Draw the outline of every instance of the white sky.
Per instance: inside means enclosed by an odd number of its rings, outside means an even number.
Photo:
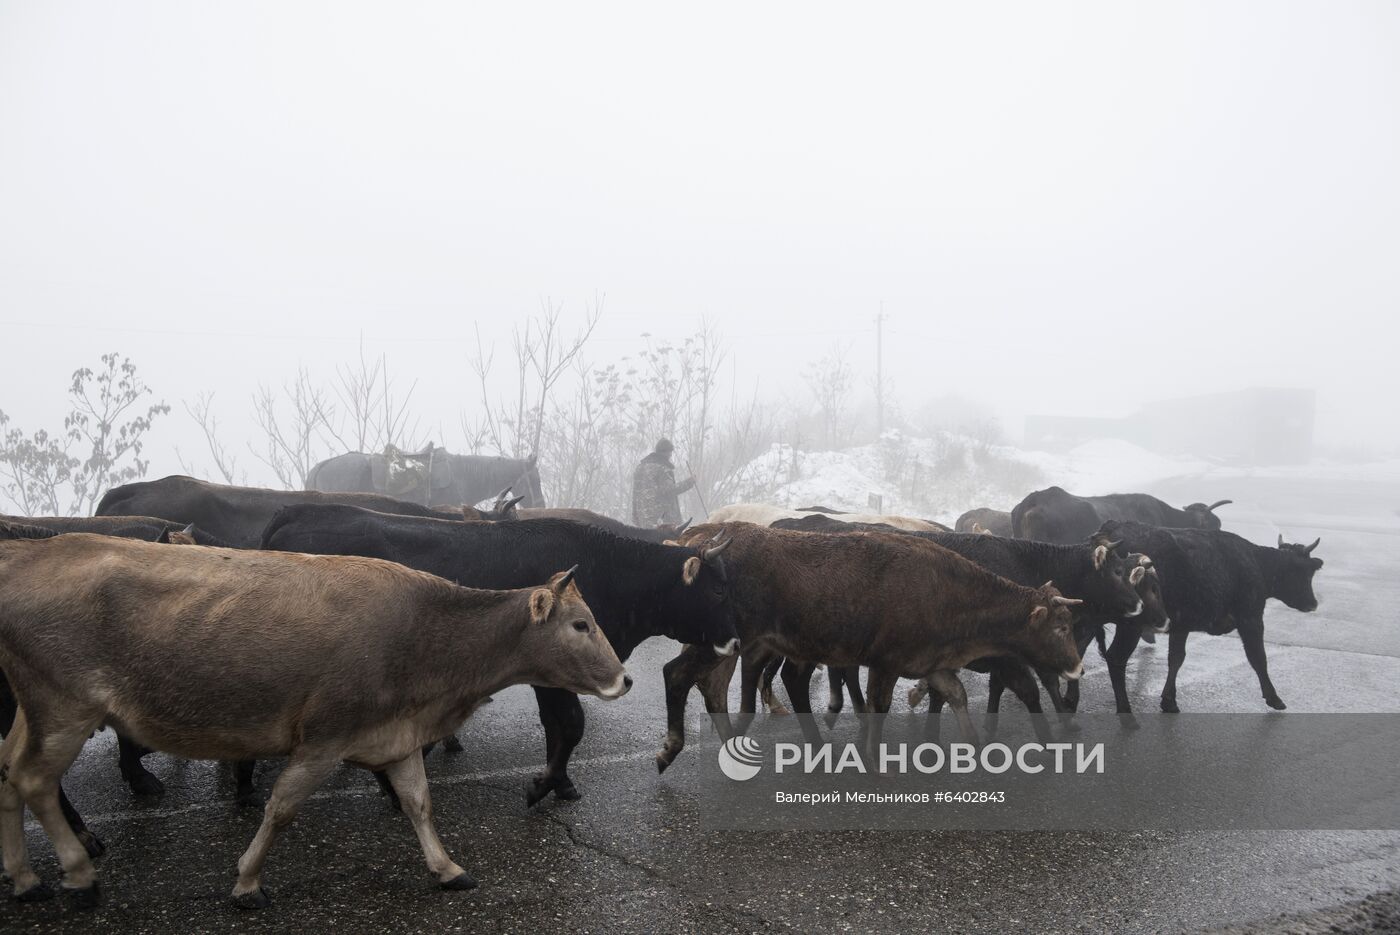
[[[679,338],[708,316],[731,342],[739,382],[800,395],[799,369],[839,340],[863,369],[875,355],[871,320],[882,299],[888,313],[887,372],[906,405],[951,391],[991,402],[1017,435],[1025,412],[1124,413],[1139,399],[1260,384],[1318,387],[1323,441],[1375,436],[1387,448],[1400,443],[1393,405],[1400,392],[1394,316],[1400,301],[1400,5],[1390,2],[763,4],[600,4],[0,2],[0,407],[30,428],[60,415],[69,373],[109,348],[129,354],[176,411],[151,440],[156,475],[177,469],[168,446],[197,447],[178,401],[210,388],[237,436],[255,384],[350,357],[360,336],[402,376],[417,374],[423,421],[458,443],[457,411],[477,404],[467,360],[475,327],[498,339],[549,295],[577,316],[601,292],[607,309],[593,358],[622,355],[643,331]]]

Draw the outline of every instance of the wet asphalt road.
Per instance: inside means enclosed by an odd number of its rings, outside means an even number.
[[[521,786],[541,761],[543,741],[528,688],[504,691],[461,731],[466,753],[427,758],[437,825],[449,852],[482,882],[476,892],[447,894],[434,888],[406,820],[391,811],[366,774],[343,769],[311,800],[275,846],[264,874],[274,906],[256,915],[234,910],[228,900],[238,857],[253,835],[261,814],[234,808],[228,768],[152,755],[146,763],[168,786],[162,801],[134,803],[119,780],[111,734],[95,737],[68,776],[69,794],[110,849],[99,865],[105,900],[98,912],[78,915],[60,899],[37,907],[0,900],[0,932],[101,931],[745,932],[767,930],[1007,932],[1379,931],[1400,917],[1400,832],[883,833],[701,833],[695,751],[688,749],[663,777],[651,760],[664,734],[659,666],[675,652],[675,645],[652,640],[628,663],[638,686],[620,703],[585,702],[590,726],[571,770],[585,798],[526,811]],[[1267,621],[1271,676],[1292,711],[1400,711],[1400,586],[1393,579],[1400,551],[1400,485],[1242,479],[1204,489],[1183,478],[1158,489],[1174,503],[1234,496],[1226,527],[1271,544],[1280,528],[1292,542],[1323,536],[1318,613],[1304,616],[1272,603]],[[1178,690],[1183,711],[1263,711],[1256,684],[1236,637],[1192,637]],[[1141,650],[1128,672],[1135,707],[1154,711],[1165,668],[1166,640]],[[1113,701],[1102,664],[1091,652],[1084,684],[1084,710],[1109,710]],[[58,870],[47,842],[31,821],[30,845],[41,875],[56,882]],[[697,696],[692,696],[690,729],[695,737],[709,732]],[[263,764],[257,782],[267,791],[278,767]]]

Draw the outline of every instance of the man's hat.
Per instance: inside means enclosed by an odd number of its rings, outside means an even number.
[[[674,446],[670,440],[662,437],[655,445],[655,451],[668,454],[674,451]]]

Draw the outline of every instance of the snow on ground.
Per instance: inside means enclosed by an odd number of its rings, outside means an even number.
[[[1074,493],[1089,495],[1147,490],[1168,478],[1191,478],[1203,481],[1242,478],[1310,479],[1336,481],[1400,481],[1400,459],[1368,463],[1316,461],[1306,465],[1251,468],[1225,465],[1191,457],[1162,455],[1121,440],[1096,439],[1062,454],[986,444],[954,433],[919,439],[889,431],[878,442],[838,451],[802,451],[776,444],[737,473],[733,501],[758,501],[791,508],[819,505],[848,511],[868,511],[871,495],[881,498],[883,512],[924,516],[950,524],[961,512],[978,506],[1008,510],[1031,490],[1057,484]]]

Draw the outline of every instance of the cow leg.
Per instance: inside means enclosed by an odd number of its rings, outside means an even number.
[[[1104,655],[1112,684],[1118,714],[1131,714],[1132,710],[1126,686],[1126,665],[1137,645],[1142,634],[1142,625],[1118,623],[1116,627],[1114,638]],[[1072,683],[1072,687],[1076,687],[1078,683]]]
[[[536,687],[535,689],[542,723],[545,727],[548,759],[545,771],[531,780],[526,789],[527,806],[533,806],[552,791],[560,800],[577,800],[580,795],[567,773],[567,766],[573,751],[582,739],[585,723],[584,713],[577,695],[562,689]]]
[[[1247,658],[1258,678],[1263,698],[1268,706],[1276,710],[1285,710],[1286,706],[1275,690],[1267,672],[1267,657],[1263,639],[1264,625],[1262,619],[1241,624],[1238,628],[1239,635],[1244,646]]]
[[[967,697],[963,686],[955,671],[943,669],[932,672],[929,678],[930,686],[942,696],[953,709],[957,717],[964,740],[975,745],[979,742],[978,735],[967,708]]]
[[[73,832],[83,844],[91,858],[95,859],[105,854],[105,846],[95,834],[87,828],[81,816],[68,798],[60,782],[59,791],[59,804]],[[12,730],[18,710],[18,705],[4,676],[0,672],[0,738],[7,737]]]
[[[929,693],[930,689],[927,678],[919,679],[914,686],[908,691],[907,696],[908,703],[911,708],[916,708]]]
[[[687,698],[691,688],[703,677],[716,668],[722,660],[710,648],[688,645],[678,655],[663,666],[667,711],[667,737],[663,748],[657,755],[656,760],[658,772],[664,772],[683,748],[685,744],[684,718]]]
[[[735,728],[740,735],[746,733],[756,713],[757,704],[761,682],[769,677],[769,672],[781,668],[785,660],[780,656],[770,656],[760,653],[743,653],[738,663],[740,670],[740,712]],[[725,667],[721,665],[714,667],[718,670]]]
[[[1102,635],[1102,625],[1097,628],[1076,628],[1075,632],[1077,651],[1082,659],[1089,645],[1094,639],[1095,629]],[[1080,689],[1079,680],[1070,683],[1065,692],[1064,699],[1065,709],[1071,712],[1077,712],[1080,699]]]
[[[988,691],[987,714],[999,714],[1000,700],[1007,686],[1002,677],[1000,667],[993,665],[989,674],[988,685]]]
[[[14,898],[24,901],[37,901],[53,897],[53,893],[34,872],[30,864],[24,827],[24,802],[11,780],[14,752],[24,737],[23,722],[14,718],[12,712],[10,725],[6,727],[5,740],[0,745],[0,852],[3,856],[3,869],[12,882]]]
[[[1177,674],[1185,658],[1186,642],[1189,632],[1184,625],[1173,626],[1169,634],[1168,655],[1168,673],[1161,696],[1160,705],[1162,711],[1168,713],[1180,713],[1176,700],[1176,684]]]
[[[860,666],[844,667],[843,680],[846,690],[850,696],[853,708],[858,713],[866,713],[868,709],[866,695],[861,691],[860,680]]]
[[[1068,710],[1060,690],[1060,673],[1048,670],[1037,670],[1036,674],[1039,678],[1047,696],[1051,702],[1052,709],[1057,713],[1066,714]],[[1039,700],[1037,696],[1037,708]],[[1070,684],[1077,684],[1077,681]]]
[[[18,799],[34,813],[54,848],[63,870],[62,888],[72,893],[79,908],[90,909],[97,905],[99,892],[92,861],[86,848],[71,828],[59,801],[59,779],[80,752],[88,737],[100,722],[100,717],[64,718],[71,726],[52,732],[34,728],[21,710],[0,754],[0,768],[7,793],[0,794],[0,808],[4,811],[6,868],[15,882],[15,893],[18,898],[44,898],[44,893],[33,890],[39,879],[29,870],[26,849],[13,847],[13,837],[23,837],[22,810],[14,800]],[[10,867],[12,851],[16,854],[15,866]]]
[[[790,714],[790,710],[777,699],[773,691],[773,681],[783,663],[783,658],[777,658],[764,667],[762,674],[760,690],[762,699],[770,714],[779,716]]]
[[[844,667],[836,666],[827,666],[828,686],[828,701],[825,722],[828,728],[834,727],[838,716],[844,707],[845,695],[844,687],[845,683],[845,674]]]
[[[925,739],[931,742],[938,742],[941,732],[941,714],[946,702],[944,696],[930,684],[930,679],[924,678],[917,684],[922,685],[929,699],[929,706],[925,721],[924,733]]]
[[[309,756],[300,751],[294,751],[290,760],[274,784],[259,830],[238,863],[238,878],[232,894],[235,905],[245,909],[261,909],[270,904],[270,896],[260,883],[261,872],[271,845],[278,834],[292,821],[303,802],[339,765],[339,756]]]
[[[165,790],[163,783],[142,765],[141,758],[151,751],[125,736],[118,734],[119,764],[121,775],[133,794],[139,796],[161,796]]]
[[[475,888],[478,883],[450,858],[443,846],[432,822],[432,810],[422,755],[417,752],[387,767],[386,771],[402,805],[402,810],[411,823],[424,854],[428,866],[442,888],[450,890],[465,890]]]
[[[236,804],[240,807],[260,807],[264,804],[263,800],[254,783],[255,759],[234,761],[233,767],[236,785]]]
[[[867,751],[870,762],[879,762],[878,755],[883,733],[884,720],[891,706],[893,691],[898,678],[895,672],[881,669],[872,666],[869,670],[867,683],[868,701],[864,712],[867,716],[862,718],[860,741]]]
[[[790,659],[782,665],[781,676],[798,721],[805,737],[809,743],[818,744],[822,743],[822,737],[816,726],[811,710],[810,691],[811,678],[815,670],[815,665],[810,663],[800,663]]]

